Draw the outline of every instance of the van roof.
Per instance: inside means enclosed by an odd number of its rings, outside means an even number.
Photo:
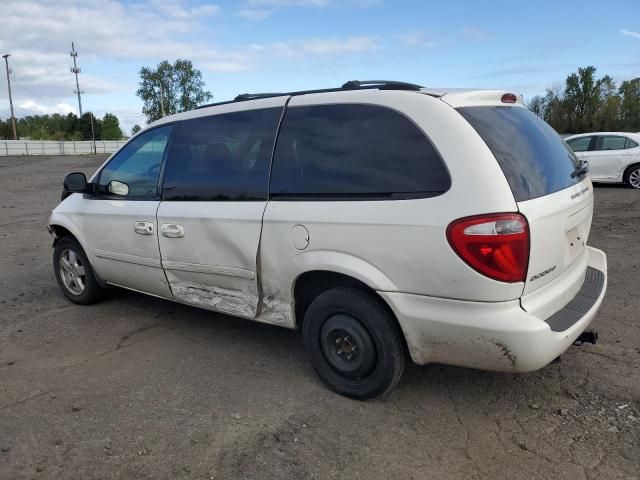
[[[255,93],[246,93],[237,95],[233,100],[226,101],[202,105],[197,107],[198,109],[227,104],[236,102],[284,96],[295,96],[319,93],[327,93],[358,90],[400,90],[419,91],[425,88],[420,85],[406,82],[390,80],[352,80],[344,83],[341,87],[285,92]]]
[[[522,97],[505,90],[490,90],[455,88],[430,88],[412,83],[390,80],[351,80],[339,87],[320,89],[285,92],[253,93],[246,93],[238,95],[232,100],[225,101],[198,106],[196,110],[208,109],[208,108],[244,102],[323,93],[342,93],[365,90],[394,91],[410,91],[438,98],[455,108],[465,106],[499,105],[505,102],[501,100],[505,94],[515,95],[515,101],[506,102],[520,106],[525,106]],[[165,117],[149,124],[154,126],[171,121],[184,119],[186,112],[176,114]],[[192,113],[189,117],[193,116],[194,111]]]

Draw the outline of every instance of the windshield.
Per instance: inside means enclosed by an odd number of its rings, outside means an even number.
[[[509,106],[484,106],[480,107],[464,107],[456,109],[474,128],[483,139],[493,153],[505,175],[517,202],[523,201],[547,195],[574,185],[582,180],[585,172],[577,173],[579,162],[572,151],[553,129],[539,117],[525,108]]]

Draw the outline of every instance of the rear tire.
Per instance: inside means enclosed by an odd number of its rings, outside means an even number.
[[[628,168],[624,176],[624,183],[632,188],[636,189],[640,189],[640,164],[635,164]]]
[[[78,242],[73,237],[64,237],[56,242],[53,255],[53,263],[55,276],[59,286],[65,296],[74,303],[82,305],[87,305],[97,302],[102,296],[105,290],[98,284],[93,270],[84,251]]]
[[[367,293],[357,289],[340,287],[324,291],[313,300],[305,314],[303,328],[303,338],[312,364],[318,376],[334,391],[349,397],[362,400],[376,397],[385,394],[394,388],[403,373],[405,362],[405,355],[400,333],[392,316],[377,300]]]

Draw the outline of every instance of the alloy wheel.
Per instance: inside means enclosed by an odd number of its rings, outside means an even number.
[[[70,249],[65,249],[60,254],[59,260],[60,276],[65,287],[68,291],[74,295],[80,295],[84,292],[86,285],[86,273],[85,268],[76,252]]]

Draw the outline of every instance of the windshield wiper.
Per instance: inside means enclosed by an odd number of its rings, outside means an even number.
[[[580,161],[571,174],[571,178],[579,177],[583,176],[587,174],[589,169],[589,165],[587,161]]]

